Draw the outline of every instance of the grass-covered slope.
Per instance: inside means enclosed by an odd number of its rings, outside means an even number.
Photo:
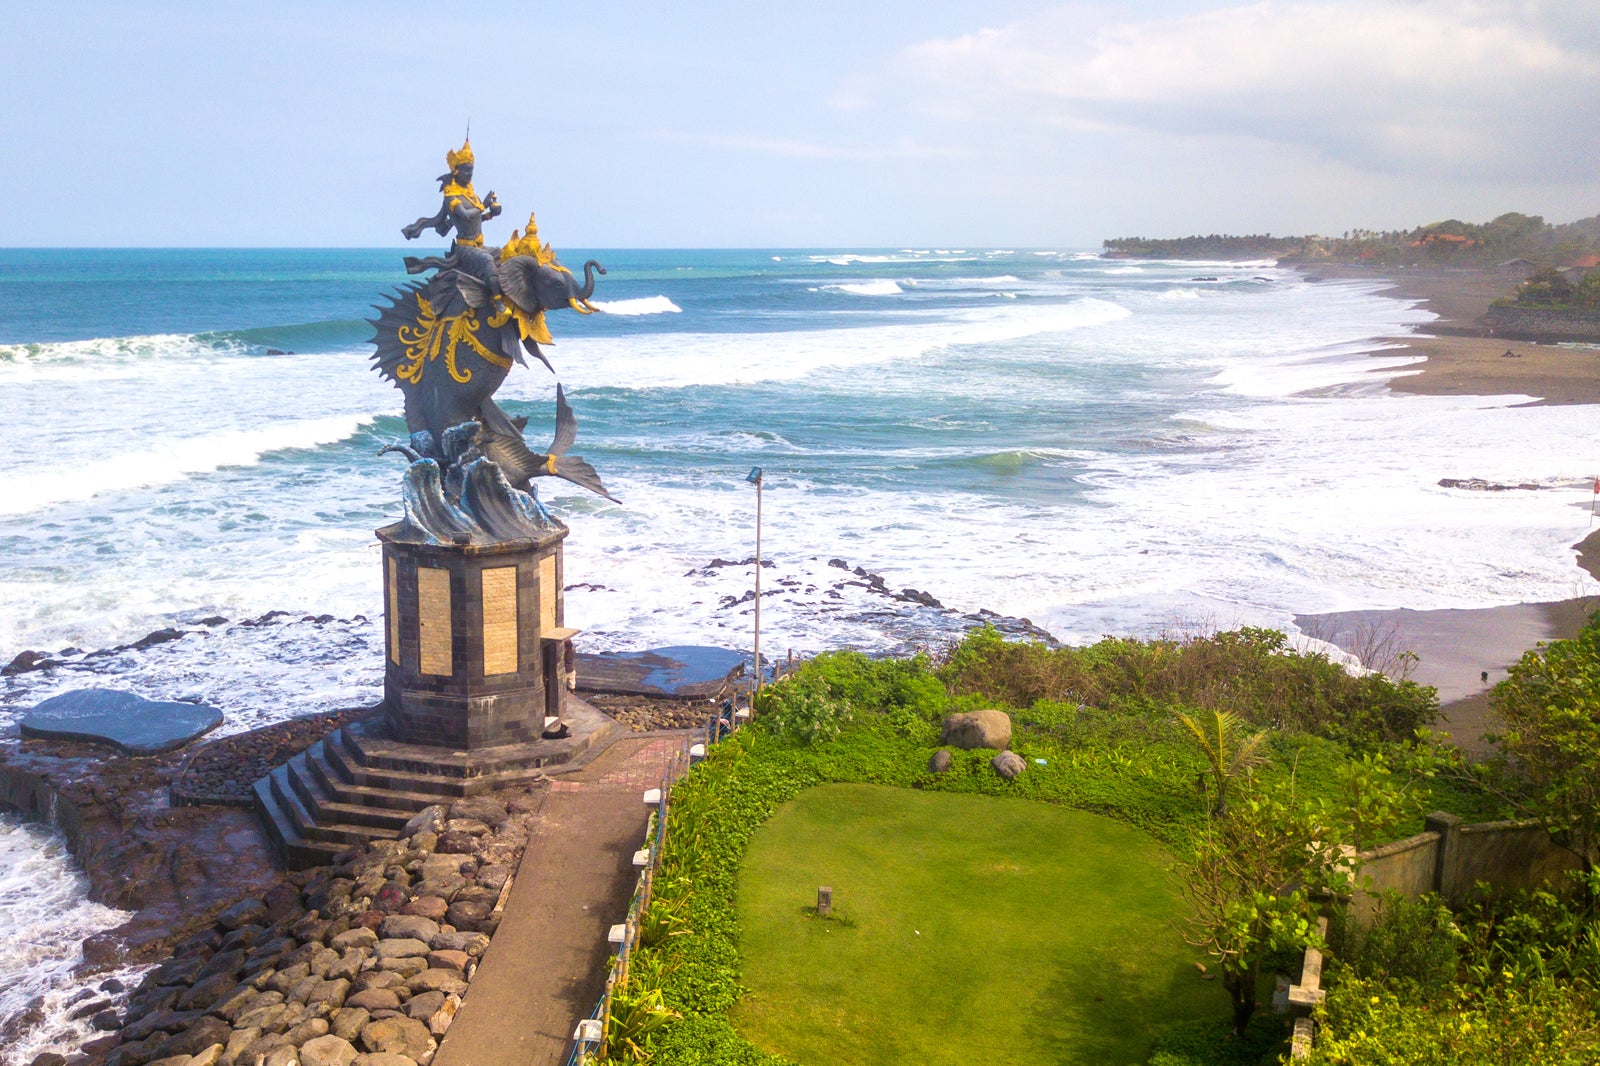
[[[1217,1016],[1227,998],[1193,966],[1200,956],[1181,937],[1182,904],[1166,871],[1172,857],[1153,838],[1114,820],[1052,805],[975,795],[933,794],[874,785],[833,784],[806,790],[780,809],[753,838],[738,881],[740,945],[746,994],[732,1013],[733,1026],[753,1043],[803,1063],[923,1065],[993,1062],[1042,1062],[1104,1066],[1143,1063],[1160,1033],[1176,1022]],[[836,920],[822,920],[810,911],[820,884],[833,888]]]

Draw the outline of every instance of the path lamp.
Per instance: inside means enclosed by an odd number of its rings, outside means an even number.
[[[754,667],[755,671],[754,692],[759,694],[762,678],[760,647],[761,557],[762,481],[762,470],[758,466],[752,469],[745,480],[756,488],[755,598],[754,621]]]

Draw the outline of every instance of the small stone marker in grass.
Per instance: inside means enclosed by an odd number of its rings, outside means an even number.
[[[818,888],[816,912],[819,917],[826,918],[831,916],[832,906],[832,892],[831,887],[823,886]]]

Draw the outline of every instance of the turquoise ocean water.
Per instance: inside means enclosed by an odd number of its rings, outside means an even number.
[[[645,251],[559,249],[566,264],[601,259],[600,315],[552,314],[550,357],[580,420],[578,445],[623,504],[547,480],[541,497],[569,526],[567,616],[585,650],[749,641],[751,567],[715,565],[753,551],[752,465],[765,469],[763,645],[769,652],[851,646],[879,652],[940,643],[985,611],[1029,620],[1067,641],[1193,624],[1263,624],[1291,630],[1293,613],[1368,607],[1454,607],[1566,597],[1584,588],[1567,546],[1583,535],[1600,434],[1578,408],[1520,408],[1523,398],[1404,397],[1384,386],[1410,357],[1369,353],[1432,317],[1370,283],[1312,283],[1266,264],[1127,262],[1073,250],[972,249]],[[0,662],[25,649],[61,653],[68,666],[0,682],[0,725],[48,694],[95,683],[132,687],[152,697],[204,699],[225,711],[230,729],[376,699],[381,683],[381,603],[375,528],[397,517],[401,462],[376,451],[404,433],[399,394],[368,369],[364,319],[379,290],[406,281],[399,257],[411,250],[0,250],[0,410],[12,449],[0,493]],[[499,396],[536,439],[550,431],[556,377],[538,367],[516,369]],[[147,651],[87,657],[166,625],[197,631]],[[1440,488],[1440,478],[1477,478],[1541,488],[1499,494]],[[834,561],[883,575],[891,592],[914,588],[942,606],[882,595]],[[24,865],[0,851],[0,893]],[[0,990],[0,1021],[19,1007]],[[271,627],[238,623],[285,611]]]

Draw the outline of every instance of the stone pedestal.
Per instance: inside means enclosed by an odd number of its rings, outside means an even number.
[[[422,545],[394,539],[395,526],[376,531],[382,544],[386,619],[385,717],[395,737],[402,742],[462,751],[534,742],[559,731],[563,694],[573,682],[572,630],[564,628],[562,543],[567,531],[559,528],[543,538],[492,544]]]

